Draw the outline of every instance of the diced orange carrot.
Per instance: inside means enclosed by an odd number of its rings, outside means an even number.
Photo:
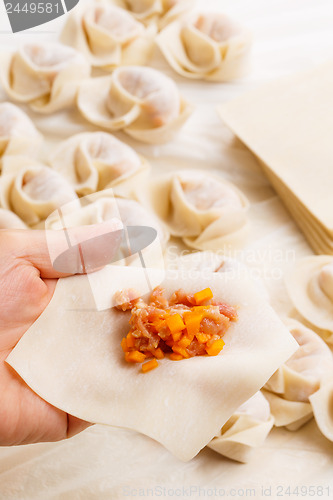
[[[181,330],[180,332],[176,332],[172,334],[172,337],[174,342],[178,342],[180,339],[182,335],[182,334]]]
[[[171,353],[169,356],[170,359],[174,361],[176,361],[184,359],[185,358],[181,355],[176,353]]]
[[[160,331],[165,325],[166,321],[164,319],[158,318],[155,320],[154,320],[153,324],[157,331]]]
[[[182,335],[184,336],[178,341],[178,345],[181,347],[185,348],[189,346],[192,340],[192,339],[186,336],[186,335]]]
[[[157,348],[153,350],[152,349],[152,353],[158,360],[159,358],[159,360],[164,358],[164,353],[161,348]]]
[[[203,313],[198,313],[195,311],[185,311],[183,317],[184,315],[184,320],[188,334],[193,337],[198,332],[200,328],[200,324],[203,317]]]
[[[212,345],[208,347],[207,345],[206,349],[207,355],[214,356],[218,355],[223,348],[225,344],[223,340],[221,339],[214,341]]]
[[[127,341],[125,337],[124,337],[121,342],[121,346],[124,352],[126,353],[128,350]]]
[[[177,313],[170,316],[166,319],[167,326],[168,326],[172,334],[173,333],[179,332],[185,329],[185,325],[180,314]]]
[[[156,359],[155,358],[143,364],[141,369],[143,373],[147,373],[147,372],[152,370],[158,367],[158,363]]]
[[[127,353],[126,353],[125,357],[126,361],[136,363],[142,363],[145,359],[146,358],[145,354],[139,351],[131,351]]]
[[[135,339],[131,333],[128,333],[127,337],[126,338],[127,346],[128,348],[132,348],[135,347]]]
[[[177,345],[173,345],[175,346],[172,346],[172,350],[176,353],[179,354],[185,358],[189,358],[190,356],[188,352],[183,348]]]
[[[196,336],[197,339],[199,343],[205,343],[210,339],[209,335],[201,333],[197,333]]]
[[[213,298],[213,294],[210,288],[207,288],[205,289],[195,293],[194,296],[194,298],[196,302],[196,304],[201,304],[204,302]]]

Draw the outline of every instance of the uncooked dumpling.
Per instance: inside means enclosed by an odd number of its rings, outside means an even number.
[[[27,229],[27,225],[14,213],[11,211],[6,209],[0,208],[0,229]]]
[[[85,118],[96,125],[112,130],[124,129],[126,133],[144,142],[153,143],[165,142],[171,139],[188,117],[192,108],[182,99],[174,81],[155,69],[137,66],[129,66],[116,69],[111,76],[91,79],[83,83],[80,87],[78,95],[78,108]]]
[[[196,0],[110,0],[115,4],[129,11],[133,16],[133,17],[147,25],[153,24],[158,26],[159,29],[182,15],[192,7],[194,6]]]
[[[309,401],[309,397],[317,391],[329,380],[333,377],[333,357],[331,351],[322,339],[314,332],[302,324],[295,320],[287,319],[287,325],[291,333],[299,345],[298,349],[292,357],[282,366],[277,370],[265,386],[268,392],[264,392],[271,405],[271,409],[277,426],[286,425],[292,430],[296,429],[312,417],[312,410]]]
[[[63,228],[63,222],[68,227],[73,227],[83,225],[97,224],[113,218],[119,218],[124,226],[147,226],[155,229],[162,248],[164,248],[169,237],[168,233],[155,216],[134,200],[119,198],[114,198],[111,194],[107,197],[107,193],[101,192],[99,197],[93,197],[90,204],[87,196],[88,201],[81,207],[74,204],[69,204],[61,220],[57,211],[49,217],[45,222],[45,229],[59,229]]]
[[[130,196],[134,188],[138,186],[148,172],[150,167],[147,161],[136,153],[133,149],[110,134],[102,132],[76,134],[60,144],[49,160],[51,166],[65,177],[73,186],[78,195],[84,195],[108,188],[112,188],[115,193]]]
[[[78,51],[64,45],[52,43],[39,43],[35,42],[25,44],[14,53],[2,53],[0,61],[0,74],[3,86],[10,97],[15,101],[28,103],[34,111],[48,113],[72,106],[75,102],[78,85],[82,80],[90,76],[90,65]]]
[[[26,154],[32,156],[34,156],[38,150],[39,146],[42,141],[42,137],[28,116],[16,106],[8,102],[2,102],[0,105],[0,162],[4,155],[21,155]]]
[[[248,462],[252,454],[256,448],[262,445],[274,424],[274,418],[271,416],[269,403],[265,398],[260,391],[259,391],[239,407],[222,428],[220,434],[209,443],[208,447],[224,456],[240,462]]]
[[[145,28],[143,24],[135,20],[129,13],[122,9],[104,2],[96,2],[95,4],[79,6],[69,15],[61,36],[62,42],[73,47],[83,53],[93,66],[111,69],[121,65],[140,64],[145,64],[150,57],[154,46],[155,28]]]
[[[302,259],[297,262],[294,269],[286,276],[286,283],[289,294],[296,308],[302,316],[314,326],[327,331],[330,336],[325,335],[325,341],[333,342],[333,256],[319,255],[321,256],[310,256]]]
[[[249,32],[221,13],[206,13],[192,16],[185,19],[176,21],[165,28],[157,38],[157,42],[162,52],[169,63],[176,72],[188,78],[218,81],[226,81],[243,76],[247,72],[251,38]]]
[[[137,196],[142,203],[146,203],[169,228],[172,235],[182,237],[187,245],[194,248],[215,250],[220,249],[226,244],[241,243],[247,234],[247,212],[249,203],[245,196],[233,185],[219,177],[215,177],[198,170],[182,170],[160,177],[147,185],[147,189],[138,191]]]
[[[0,179],[0,197],[1,207],[14,211],[27,225],[35,225],[44,219],[57,208],[71,201],[77,204],[77,196],[74,190],[68,182],[60,174],[48,167],[35,163],[30,160],[17,157],[19,167],[15,173],[4,173]]]
[[[161,283],[168,297],[180,287],[190,293],[210,287],[216,299],[238,307],[238,319],[224,335],[225,347],[218,356],[199,356],[179,361],[173,361],[167,358],[162,359],[157,369],[144,374],[138,368],[125,362],[120,342],[129,330],[129,314],[110,308],[96,312],[89,282],[89,275],[72,277],[59,280],[51,302],[40,317],[22,338],[6,360],[36,393],[53,405],[71,414],[88,421],[129,428],[145,434],[161,443],[182,460],[189,460],[215,436],[239,406],[250,398],[295,350],[295,341],[257,289],[257,284],[250,279],[249,274],[219,273],[204,274],[194,273],[179,277],[176,272],[167,273]],[[101,295],[106,303],[111,304],[114,288],[118,284],[120,290],[124,285],[122,274],[126,271],[132,272],[131,268],[122,269],[113,265],[91,274],[101,280],[107,275],[106,286],[97,290],[96,295]]]

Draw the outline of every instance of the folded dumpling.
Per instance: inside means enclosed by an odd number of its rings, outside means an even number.
[[[159,29],[185,13],[187,11],[194,6],[194,0],[110,0],[115,4],[127,10],[138,20],[147,25],[156,24]]]
[[[78,86],[82,79],[88,78],[90,74],[90,66],[82,54],[72,48],[61,44],[32,42],[25,44],[13,53],[2,53],[0,61],[0,77],[5,90],[13,101],[28,103],[35,112],[50,113],[74,105]]]
[[[0,229],[28,229],[27,225],[23,222],[24,221],[14,213],[8,209],[0,208]]]
[[[241,405],[224,425],[219,433],[207,446],[224,456],[240,462],[248,462],[252,454],[256,448],[262,445],[273,426],[274,420],[271,414],[269,403],[260,391],[253,395],[250,399]]]
[[[317,328],[323,330],[322,335],[326,342],[333,343],[333,256],[326,255],[305,257],[297,262],[294,269],[290,272],[286,278],[287,289],[290,297],[299,313],[308,321]]]
[[[216,81],[226,81],[243,76],[248,70],[248,63],[251,44],[251,37],[248,31],[222,13],[208,13],[193,15],[185,19],[177,20],[165,28],[157,37],[157,42],[163,54],[173,69],[183,76],[194,79],[202,79]]]
[[[15,213],[28,225],[34,225],[45,219],[47,216],[57,208],[71,201],[78,203],[77,195],[74,190],[67,180],[58,173],[50,168],[21,157],[16,157],[16,171],[12,162],[11,166],[13,173],[7,171],[0,177],[0,207],[11,210]]]
[[[286,426],[291,430],[295,430],[305,423],[311,418],[313,413],[311,405],[309,401],[310,396],[317,392],[325,383],[333,377],[333,357],[331,351],[322,339],[314,332],[296,320],[288,319],[287,324],[291,333],[299,345],[298,349],[290,359],[276,371],[269,381],[265,385],[265,396],[271,404],[271,410],[274,417],[276,426]]]
[[[18,107],[8,102],[2,102],[0,105],[0,166],[1,164],[1,159],[6,155],[27,155],[34,156],[38,150],[42,141],[42,137],[28,116]]]
[[[96,2],[96,4],[79,6],[69,15],[61,35],[62,42],[73,47],[83,53],[90,62],[92,66],[107,69],[113,69],[117,66],[135,64],[145,64],[151,56],[154,46],[154,39],[155,31],[154,27],[145,28],[143,24],[137,21],[125,10],[105,2]]]
[[[103,132],[89,132],[75,135],[59,145],[49,160],[51,166],[65,177],[73,186],[78,195],[85,195],[111,187],[115,193],[125,196],[130,196],[134,188],[138,186],[150,169],[148,162],[136,153],[133,149],[110,134]]]
[[[89,275],[76,276],[59,280],[51,302],[40,317],[22,338],[6,360],[36,393],[53,405],[73,415],[89,421],[133,429],[158,441],[183,461],[195,456],[220,430],[237,408],[257,392],[272,374],[295,351],[295,341],[257,289],[257,284],[251,280],[249,273],[189,273],[180,277],[176,272],[167,272],[161,283],[167,298],[180,288],[190,294],[209,286],[215,298],[237,307],[238,320],[232,324],[224,336],[225,346],[218,356],[198,356],[176,362],[166,357],[160,361],[158,368],[147,373],[139,372],[137,365],[126,363],[120,342],[129,330],[129,313],[112,308],[96,311],[95,298],[89,285]],[[111,304],[114,286],[123,289],[126,270],[113,265],[92,274],[101,281],[106,274],[106,286],[97,290],[107,304]],[[136,286],[135,273],[129,268],[134,277],[132,287]]]
[[[192,109],[182,98],[174,81],[157,70],[148,67],[136,66],[117,68],[111,76],[89,79],[80,86],[77,104],[80,111],[87,120],[99,126],[112,131],[122,129],[127,133],[137,139],[149,143],[165,142],[171,139],[188,117]]]
[[[249,203],[244,194],[233,185],[219,177],[208,174],[200,170],[183,170],[174,172],[158,178],[149,183],[146,190],[141,189],[137,194],[138,199],[149,206],[156,214],[162,220],[167,224],[172,235],[182,237],[188,246],[202,250],[219,250],[225,245],[242,243],[246,236],[248,227],[247,214]]]
[[[57,211],[49,216],[45,222],[45,229],[62,229],[65,223],[66,227],[73,227],[83,225],[97,224],[115,218],[119,218],[124,226],[145,226],[150,227],[156,230],[158,239],[163,249],[169,239],[169,235],[164,226],[159,221],[154,214],[148,211],[141,205],[133,200],[122,198],[115,198],[112,194],[111,189],[107,191],[103,191],[97,196],[87,196],[81,200],[81,205],[69,203],[67,207],[65,205],[61,218]]]
[[[333,377],[329,381],[322,386],[318,391],[309,397],[315,419],[318,426],[320,430],[325,437],[331,441],[333,441]]]

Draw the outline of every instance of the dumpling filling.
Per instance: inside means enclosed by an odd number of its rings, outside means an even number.
[[[137,297],[135,290],[126,290],[118,292],[115,298],[119,309],[123,311],[132,311],[129,323],[131,327],[127,336],[123,338],[121,343],[125,356],[125,360],[130,363],[142,363],[148,358],[153,358],[142,366],[142,371],[146,372],[159,366],[157,360],[162,359],[167,355],[170,359],[175,361],[203,355],[215,356],[219,354],[225,345],[223,338],[231,323],[237,321],[238,315],[235,307],[225,303],[214,300],[212,291],[208,288],[193,294],[188,294],[182,289],[176,290],[168,300],[165,296],[164,288],[156,287],[151,294],[148,303]]]

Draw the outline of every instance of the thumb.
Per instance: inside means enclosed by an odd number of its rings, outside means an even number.
[[[3,248],[17,259],[22,259],[29,262],[40,271],[41,278],[58,278],[76,274],[91,272],[100,268],[111,262],[116,254],[122,240],[122,233],[123,225],[119,219],[115,218],[102,223],[59,230],[18,230],[6,231],[1,240]]]

